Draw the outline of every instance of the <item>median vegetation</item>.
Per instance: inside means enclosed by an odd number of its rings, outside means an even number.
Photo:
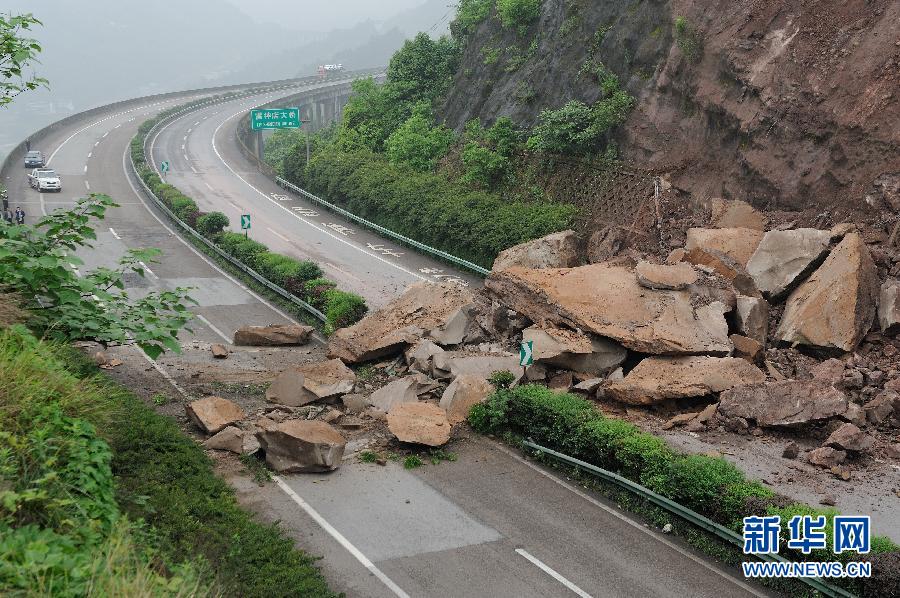
[[[131,154],[138,174],[156,196],[181,220],[243,264],[300,299],[312,305],[326,316],[326,332],[355,323],[367,313],[368,308],[364,299],[358,295],[337,289],[336,284],[331,283],[326,292],[314,296],[307,293],[307,283],[322,279],[323,274],[319,266],[313,262],[297,259],[269,251],[265,245],[240,234],[226,230],[230,224],[228,217],[220,212],[203,213],[194,201],[174,186],[164,182],[153,170],[144,153],[144,143],[149,132],[158,122],[173,114],[210,101],[204,100],[172,108],[162,112],[156,117],[141,124],[138,135],[131,141]]]
[[[677,453],[658,437],[642,432],[631,423],[603,416],[590,401],[572,394],[554,392],[543,386],[531,385],[509,388],[510,379],[495,375],[493,382],[498,388],[484,403],[473,407],[468,420],[476,431],[503,436],[514,442],[516,438],[527,438],[539,444],[618,474],[740,533],[743,517],[754,515],[782,515],[782,537],[788,537],[787,523],[793,515],[825,516],[830,530],[832,518],[839,513],[834,509],[821,509],[793,502],[777,495],[759,482],[746,479],[742,472],[723,458]],[[841,580],[841,586],[862,596],[895,596],[900,583],[900,548],[887,537],[873,537],[871,554],[859,555],[852,553],[833,554],[830,536],[828,550],[805,555],[798,551],[784,549],[781,554],[793,561],[808,560],[868,560],[872,562],[873,576],[870,580]]]

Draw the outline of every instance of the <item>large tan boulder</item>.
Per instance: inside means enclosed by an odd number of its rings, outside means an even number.
[[[741,266],[745,267],[762,239],[764,233],[758,229],[742,228],[720,228],[716,229],[694,228],[688,229],[686,238],[685,249],[689,252],[696,248],[708,251],[717,251],[729,257]]]
[[[618,341],[628,349],[648,354],[700,354],[727,355],[732,349],[728,336],[728,327],[724,317],[727,307],[719,302],[695,301],[690,291],[652,291],[639,285],[634,273],[627,268],[602,264],[594,264],[577,268],[533,270],[517,268],[491,273],[486,280],[486,286],[501,302],[535,322],[550,323],[591,333]]]
[[[514,374],[518,380],[522,374],[518,356],[508,355],[480,354],[472,354],[464,352],[448,351],[434,356],[433,361],[433,377],[440,380],[452,379],[462,375],[476,376],[485,380],[489,379],[492,373],[496,371],[508,371]]]
[[[332,426],[320,420],[288,420],[268,429],[264,429],[257,434],[261,447],[265,451],[267,464],[277,472],[295,473],[300,472],[319,472],[336,470],[340,465],[346,443],[343,436]]]
[[[740,200],[725,200],[718,197],[711,200],[711,219],[710,223],[713,228],[748,228],[760,231],[765,231],[766,225],[765,217],[748,203]]]
[[[727,418],[742,418],[755,421],[759,426],[793,426],[844,415],[848,412],[849,404],[844,394],[829,384],[818,381],[785,380],[737,387],[725,391],[720,395],[719,414]]]
[[[595,374],[599,374],[613,370],[623,362],[627,356],[627,349],[615,342],[547,324],[543,327],[533,326],[523,331],[523,341],[532,343],[534,361],[573,371]]]
[[[822,445],[850,452],[861,452],[866,451],[872,448],[874,444],[874,438],[863,432],[855,425],[851,423],[844,423],[833,432],[825,441]]]
[[[844,351],[852,351],[870,329],[876,313],[876,301],[879,289],[876,268],[860,235],[855,232],[847,235],[811,277],[790,294],[775,337],[780,342]]]
[[[234,333],[234,344],[240,346],[292,346],[306,344],[314,330],[311,326],[288,324],[286,325],[254,326],[246,326],[239,329]]]
[[[753,279],[758,290],[768,297],[780,298],[792,290],[820,265],[828,253],[832,235],[830,231],[806,228],[800,229],[767,232],[747,264],[747,272]]]
[[[216,450],[225,450],[237,454],[253,454],[261,448],[259,442],[254,433],[242,430],[234,426],[228,426],[208,439],[203,444],[204,448]]]
[[[407,347],[414,344],[433,330],[449,336],[455,329],[454,324],[459,317],[461,308],[473,304],[474,297],[466,287],[453,283],[443,283],[435,284],[424,282],[412,285],[399,297],[380,309],[371,313],[354,325],[337,330],[330,339],[328,345],[328,357],[339,358],[349,364],[368,361],[404,351]]]
[[[367,400],[368,404],[381,411],[387,413],[396,405],[402,403],[418,401],[420,385],[419,380],[414,376],[408,376],[401,379],[393,381],[372,393]]]
[[[399,440],[403,442],[422,444],[435,447],[444,445],[449,441],[451,430],[451,425],[444,410],[435,404],[423,402],[403,403],[395,405],[387,415],[388,430]]]
[[[186,413],[191,420],[206,433],[215,434],[230,425],[241,420],[246,416],[244,412],[238,405],[231,401],[217,396],[210,396],[185,404]]]
[[[682,290],[697,282],[699,276],[697,271],[687,262],[679,262],[675,264],[655,264],[650,262],[642,261],[635,266],[635,272],[639,284],[646,288],[658,290]]]
[[[535,268],[551,268],[572,267],[579,264],[579,244],[576,232],[569,230],[555,233],[514,246],[502,251],[494,261],[492,270],[500,270],[512,267]]]
[[[878,314],[879,321],[882,332],[888,335],[897,335],[900,331],[900,279],[893,278],[887,280],[881,287]]]
[[[736,386],[764,382],[766,378],[764,373],[755,366],[744,359],[729,357],[689,356],[691,357],[650,357],[643,360],[621,381],[611,383],[606,389],[606,395],[619,401],[631,404],[652,404],[668,399],[692,397],[698,397],[720,392]]]
[[[266,392],[266,399],[271,402],[295,407],[304,405],[322,399],[339,396],[352,391],[356,381],[356,374],[339,359],[332,359],[327,361],[302,365],[283,372],[276,377]]]
[[[443,393],[439,406],[446,411],[447,417],[451,424],[456,424],[466,420],[472,407],[484,401],[494,390],[493,386],[481,377],[468,375],[462,375],[455,378]]]
[[[769,303],[761,297],[737,295],[734,313],[734,319],[737,331],[742,335],[756,340],[765,346],[768,334]]]

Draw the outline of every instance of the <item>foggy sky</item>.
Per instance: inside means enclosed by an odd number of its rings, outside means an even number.
[[[256,21],[262,23],[276,23],[298,29],[314,31],[325,31],[338,28],[344,28],[357,22],[369,19],[379,21],[384,20],[402,11],[421,5],[424,0],[329,0],[325,2],[317,0],[226,0],[248,14],[251,14]],[[447,0],[446,4],[455,3],[455,0]]]

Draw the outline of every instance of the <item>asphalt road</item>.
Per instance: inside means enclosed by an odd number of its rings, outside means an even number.
[[[270,95],[239,100],[189,113],[163,127],[151,142],[154,165],[168,160],[171,170],[166,179],[193,198],[204,211],[220,210],[230,218],[233,230],[239,228],[240,214],[251,214],[251,237],[264,243],[276,252],[320,263],[326,276],[338,282],[340,287],[364,296],[372,307],[379,307],[398,295],[410,284],[420,281],[454,280],[473,285],[480,285],[480,277],[456,269],[385,239],[310,202],[288,193],[266,176],[258,172],[239,150],[235,138],[235,131],[240,119],[245,118],[250,108],[278,97]]]
[[[261,489],[243,479],[232,480],[247,502],[268,518],[280,521],[302,548],[325,557],[320,564],[332,586],[350,596],[372,597],[387,596],[596,596],[747,596],[759,593],[729,572],[629,518],[607,504],[482,438],[455,445],[460,460],[408,471],[393,462],[384,467],[356,462],[351,456],[340,470],[330,475],[291,475]],[[1,173],[10,190],[11,206],[24,205],[30,223],[40,214],[70,205],[89,191],[109,194],[121,204],[103,221],[94,250],[82,252],[87,266],[111,265],[126,248],[159,247],[164,253],[159,263],[150,265],[146,279],[129,278],[129,292],[136,295],[149,290],[193,285],[199,304],[194,332],[183,336],[209,342],[227,341],[239,325],[288,321],[288,317],[210,263],[180,238],[147,206],[125,168],[129,143],[141,120],[174,103],[138,104],[76,123],[33,144],[51,155],[50,165],[60,173],[64,190],[58,194],[40,194],[26,186],[24,169]],[[313,248],[338,268],[363,281],[361,290],[375,284],[382,298],[419,277],[421,258],[408,254],[375,259],[362,233],[334,236],[321,228],[328,216],[290,219],[284,209],[264,196],[274,191],[241,165],[227,134],[217,138],[216,149],[230,167],[214,163],[213,133],[246,105],[236,102],[211,109],[170,127],[170,137],[196,139],[196,154],[188,153],[189,169],[178,182],[207,208],[235,201],[235,213],[252,205],[255,221],[275,237],[295,238],[275,250]],[[160,375],[172,380],[165,367],[155,364]],[[244,179],[262,190],[255,197]],[[208,182],[208,193],[194,193]]]

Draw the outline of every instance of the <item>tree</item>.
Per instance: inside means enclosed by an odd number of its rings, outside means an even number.
[[[453,132],[442,126],[432,126],[433,121],[428,104],[423,102],[417,105],[412,116],[389,136],[385,143],[385,149],[389,160],[394,164],[407,164],[419,172],[426,172],[432,170],[438,160],[446,154],[453,140]]]
[[[118,269],[101,268],[81,273],[76,270],[83,262],[74,254],[78,248],[91,247],[90,241],[97,236],[90,225],[91,219],[103,219],[107,208],[118,207],[107,195],[91,194],[88,198],[80,199],[71,211],[59,210],[41,219],[34,225],[10,226],[0,222],[0,276],[5,290],[20,298],[21,305],[29,314],[29,325],[51,339],[62,341],[89,340],[105,344],[136,344],[154,359],[166,350],[180,351],[177,334],[193,317],[183,303],[192,301],[186,288],[150,293],[138,300],[131,300],[125,290],[124,275],[131,272],[144,277],[144,263],[152,262],[159,253],[156,249],[131,250],[120,260]]]
[[[0,106],[4,106],[10,103],[16,96],[25,91],[35,89],[41,86],[47,86],[47,80],[27,72],[36,60],[41,48],[36,40],[22,36],[23,32],[30,30],[33,26],[43,24],[30,14],[14,15],[0,15]]]

